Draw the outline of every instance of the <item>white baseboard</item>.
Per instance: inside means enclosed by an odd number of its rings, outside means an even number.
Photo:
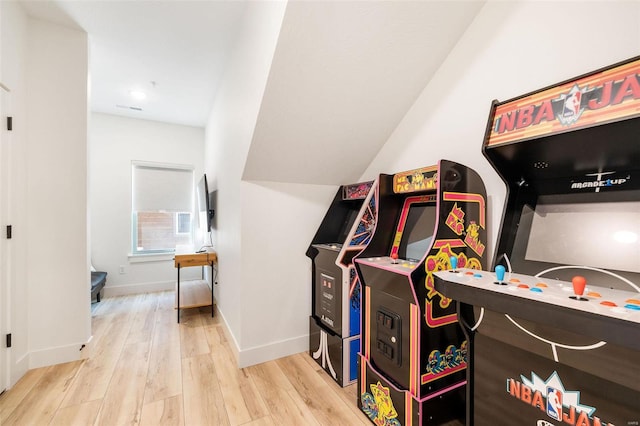
[[[29,369],[38,368],[58,364],[74,361],[81,359],[83,357],[80,348],[88,342],[81,342],[73,344],[57,347],[49,348],[31,352],[29,354]]]
[[[175,290],[175,281],[162,281],[160,282],[156,282],[111,286],[108,285],[103,288],[103,297],[112,297],[146,293],[173,290]]]
[[[305,335],[271,343],[264,345],[242,350],[239,351],[238,367],[242,368],[299,353],[308,351],[309,345],[309,335]]]
[[[17,383],[19,379],[23,377],[29,369],[29,354],[27,353],[18,359],[13,366],[9,369],[11,377],[10,376],[9,388],[13,387]]]
[[[80,358],[83,359],[90,359],[93,354],[94,345],[93,344],[93,336],[92,334],[81,351]]]
[[[216,315],[220,315],[222,321],[222,325],[223,331],[228,342],[237,365],[239,364],[238,359],[239,361],[239,346],[235,337],[231,332],[228,325],[227,321],[223,313],[219,309],[216,304]]]
[[[234,335],[231,332],[223,313],[218,309],[215,314],[220,315],[225,336],[229,342],[238,368],[243,368],[269,361],[284,357],[302,352],[307,352],[309,349],[309,334],[250,348],[241,350]]]

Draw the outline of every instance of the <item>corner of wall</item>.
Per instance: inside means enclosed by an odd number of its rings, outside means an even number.
[[[264,345],[241,350],[237,359],[239,368],[242,368],[299,353],[309,351],[309,335],[304,335],[275,342]]]

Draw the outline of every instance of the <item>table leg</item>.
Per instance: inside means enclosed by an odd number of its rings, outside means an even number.
[[[213,311],[215,307],[213,303],[213,262],[211,262],[211,318],[213,318]]]
[[[179,324],[180,320],[180,264],[178,264],[177,269],[177,288],[176,292],[177,300],[177,321]]]

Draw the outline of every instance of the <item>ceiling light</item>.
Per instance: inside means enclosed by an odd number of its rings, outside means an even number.
[[[146,98],[146,94],[144,92],[137,90],[133,90],[129,92],[131,97],[136,100],[143,100]]]

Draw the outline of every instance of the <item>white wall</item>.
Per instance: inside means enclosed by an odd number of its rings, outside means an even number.
[[[158,256],[156,261],[137,262],[129,256],[131,252],[131,169],[133,160],[163,163],[193,165],[195,185],[203,174],[204,128],[170,124],[97,113],[93,113],[91,117],[90,136],[90,177],[91,259],[95,268],[108,273],[104,296],[110,296],[173,289],[177,278],[172,256]],[[200,268],[186,268],[181,274],[183,279],[200,278]],[[124,266],[124,274],[119,273],[120,266]]]
[[[16,2],[0,2],[2,13],[0,27],[2,34],[0,52],[2,58],[1,81],[12,90],[8,95],[8,101],[2,112],[16,118],[16,125],[11,133],[5,133],[11,143],[6,145],[6,174],[7,180],[3,182],[2,194],[6,220],[3,224],[9,223],[17,230],[25,230],[27,226],[26,217],[18,212],[26,211],[26,193],[24,185],[19,182],[26,182],[27,170],[26,148],[27,142],[26,126],[22,125],[18,126],[18,120],[26,121],[26,62],[28,19]],[[5,328],[4,332],[23,337],[13,340],[12,348],[7,350],[9,361],[9,385],[13,384],[28,370],[28,329],[28,318],[29,306],[27,294],[26,276],[27,266],[26,238],[19,238],[5,241],[6,270],[3,269],[8,299],[0,302]],[[11,309],[11,306],[20,306],[22,309]]]
[[[6,243],[8,288],[8,313],[7,331],[12,333],[13,343],[9,356],[10,385],[14,384],[27,369],[79,359],[81,345],[87,343],[91,335],[90,322],[87,245],[87,162],[86,151],[87,129],[87,35],[83,32],[28,18],[18,2],[2,2],[2,80],[11,90],[8,111],[14,120],[14,129],[10,134],[8,181],[8,186],[2,193],[7,222],[13,226],[13,238]]]
[[[26,221],[27,252],[29,257],[27,275],[29,314],[29,338],[30,368],[79,358],[79,348],[91,337],[89,296],[87,202],[88,39],[86,33],[33,19],[29,22],[29,36],[27,62],[27,116],[23,123],[27,128],[27,173],[26,186],[27,197]],[[38,259],[36,268],[33,264],[33,258]],[[44,257],[37,253],[48,253]]]
[[[303,255],[336,190],[331,186],[276,184],[241,181],[244,167],[285,9],[285,2],[253,2],[248,5],[244,29],[238,41],[208,123],[206,141],[206,172],[212,176],[211,187],[218,189],[218,228],[215,238],[219,259],[218,308],[230,331],[239,365],[244,366],[308,349],[308,316],[310,312],[310,261]]]
[[[259,182],[243,182],[242,187],[242,233],[241,237],[242,251],[242,338],[238,364],[242,367],[309,350],[309,317],[311,313],[311,261],[305,254],[337,190],[336,186]]]
[[[380,172],[392,173],[433,164],[442,158],[460,162],[478,171],[484,180],[489,197],[489,256],[492,256],[501,219],[506,190],[504,184],[483,156],[481,149],[492,99],[506,100],[559,82],[637,55],[640,51],[640,2],[488,2],[374,160],[363,175],[362,180],[373,178]]]
[[[244,259],[241,245],[242,223],[241,219],[243,191],[241,179],[267,77],[286,3],[276,2],[253,2],[248,4],[243,28],[237,42],[207,124],[206,141],[206,172],[213,177],[210,183],[212,188],[218,188],[217,230],[215,238],[219,258],[218,295],[218,307],[231,333],[237,350],[241,349],[243,309],[242,291]]]

